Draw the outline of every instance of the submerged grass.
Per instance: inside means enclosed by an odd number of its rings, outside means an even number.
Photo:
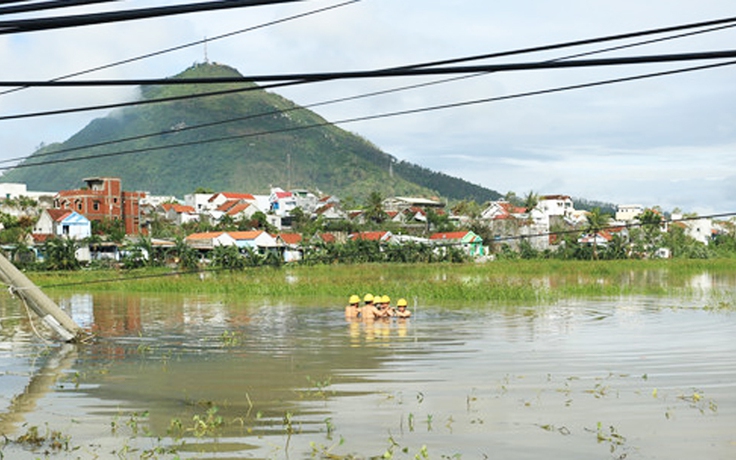
[[[278,269],[268,267],[250,268],[240,271],[211,271],[183,274],[163,268],[125,271],[98,271],[30,273],[31,277],[42,289],[63,291],[204,294],[234,295],[239,297],[296,299],[316,297],[341,301],[349,294],[386,294],[430,301],[499,302],[552,302],[567,298],[605,297],[629,295],[697,295],[704,287],[696,282],[706,273],[711,280],[724,280],[723,286],[732,286],[736,281],[736,260],[584,261],[532,260],[500,261],[482,264],[373,264],[314,266],[289,266]],[[717,283],[708,289],[717,290]]]

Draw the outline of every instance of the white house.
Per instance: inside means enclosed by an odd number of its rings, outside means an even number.
[[[239,231],[229,232],[229,234],[233,239],[235,244],[240,248],[249,248],[255,251],[263,252],[264,250],[273,249],[279,246],[279,245],[276,239],[265,231],[255,230],[257,231]]]
[[[280,217],[285,217],[290,215],[291,211],[297,207],[297,200],[293,193],[287,192],[280,188],[272,188],[269,198],[271,212]]]
[[[615,220],[622,222],[627,222],[631,221],[635,219],[644,212],[644,207],[639,204],[628,204],[624,205],[618,205],[617,210],[615,214]]]
[[[209,199],[214,195],[210,193],[195,193],[191,194],[185,195],[185,205],[193,207],[196,213],[201,213],[209,209]]]
[[[549,217],[554,216],[567,216],[574,211],[574,207],[573,200],[568,195],[546,195],[539,197],[536,208]]]
[[[190,246],[196,249],[212,249],[217,246],[226,246],[235,245],[235,239],[227,233],[219,231],[221,232],[204,232],[191,234],[185,238],[185,243]]]
[[[35,225],[33,229],[33,233],[43,235],[51,235],[73,239],[80,240],[91,236],[91,223],[87,218],[82,215],[70,210],[50,209],[46,209],[42,213]]]

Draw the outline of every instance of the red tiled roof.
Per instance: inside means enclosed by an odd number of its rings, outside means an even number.
[[[228,200],[226,201],[216,208],[217,211],[225,212],[240,202],[239,200]]]
[[[334,234],[328,233],[323,233],[318,235],[317,235],[323,242],[328,243],[333,243],[336,241],[336,237]]]
[[[264,232],[261,230],[257,230],[255,231],[238,231],[228,232],[231,237],[237,240],[251,240],[255,239]]]
[[[225,192],[221,192],[212,195],[208,201],[213,201],[216,197],[220,195],[224,196],[227,200],[250,200],[255,201],[255,197],[251,194],[245,193]]]
[[[209,232],[193,233],[186,237],[186,240],[195,240],[214,239],[222,235],[225,232],[219,231],[215,232]]]
[[[282,191],[284,192],[275,192],[275,194],[276,198],[280,199],[281,198],[286,198],[291,197],[294,195],[290,192]]]
[[[301,235],[297,233],[282,233],[278,235],[285,243],[293,245],[301,243],[302,239]]]
[[[239,203],[230,208],[227,212],[228,215],[233,216],[234,216],[240,213],[252,205],[249,203]]]
[[[48,209],[47,211],[50,216],[54,221],[59,222],[63,220],[65,218],[73,212],[71,210],[59,209]]]
[[[350,237],[351,240],[358,240],[377,241],[384,237],[388,233],[385,231],[375,231],[371,232],[362,232],[351,234]]]
[[[430,240],[436,240],[441,239],[452,240],[461,239],[465,237],[468,233],[467,231],[460,231],[456,232],[452,232],[436,233],[430,236]]]
[[[195,207],[174,203],[162,203],[162,207],[167,213],[170,209],[179,214],[186,213],[196,213]]]
[[[32,234],[32,238],[35,244],[36,243],[43,243],[50,239],[54,238],[56,236],[52,234]]]

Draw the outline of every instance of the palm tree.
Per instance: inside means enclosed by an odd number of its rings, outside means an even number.
[[[600,208],[596,207],[586,215],[587,225],[586,231],[593,236],[593,259],[597,259],[597,243],[598,233],[609,225],[610,216],[601,212]]]
[[[365,218],[376,223],[382,223],[386,219],[387,215],[383,207],[383,198],[379,191],[374,191],[369,194],[366,204],[364,207],[364,212]]]
[[[527,213],[532,211],[537,205],[539,201],[539,195],[533,192],[534,191],[529,191],[527,195],[525,196],[524,201],[524,207]]]
[[[76,257],[76,251],[78,248],[78,244],[75,240],[68,238],[52,238],[47,240],[44,246],[44,250],[46,257],[45,266],[51,270],[74,270],[80,268],[81,264]]]

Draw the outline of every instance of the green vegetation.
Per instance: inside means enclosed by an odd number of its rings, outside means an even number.
[[[92,176],[120,176],[125,190],[145,190],[155,194],[182,197],[203,184],[211,189],[266,193],[271,184],[301,188],[318,188],[329,194],[362,198],[378,188],[389,195],[443,196],[452,199],[474,199],[481,202],[498,198],[498,193],[453,177],[396,159],[360,137],[331,124],[316,114],[278,95],[261,90],[254,83],[214,85],[183,85],[141,88],[144,101],[220,91],[232,91],[226,94],[116,110],[106,117],[93,120],[82,130],[64,142],[43,147],[21,165],[26,166],[52,158],[62,160],[123,152],[137,153],[11,170],[2,176],[2,182],[25,182],[31,190],[60,190],[80,187],[82,178]],[[234,68],[214,64],[196,64],[173,78],[196,78],[241,76]],[[139,137],[122,143],[101,145],[112,140]],[[151,133],[165,133],[154,137],[140,137]],[[191,129],[206,124],[207,129]],[[97,144],[92,148],[80,148]]]
[[[604,297],[640,294],[651,295],[689,295],[698,293],[689,284],[692,277],[705,272],[722,276],[735,276],[736,261],[729,259],[720,260],[608,261],[513,260],[483,264],[385,264],[368,263],[364,264],[270,267],[248,267],[240,271],[218,270],[179,272],[164,268],[151,268],[124,272],[108,270],[73,272],[42,272],[30,273],[33,280],[44,289],[101,292],[164,292],[193,294],[198,293],[233,295],[244,298],[324,299],[328,302],[343,302],[345,296],[352,293],[398,293],[410,300],[416,298],[422,303],[459,301],[466,306],[493,303],[553,302],[565,298]]]

